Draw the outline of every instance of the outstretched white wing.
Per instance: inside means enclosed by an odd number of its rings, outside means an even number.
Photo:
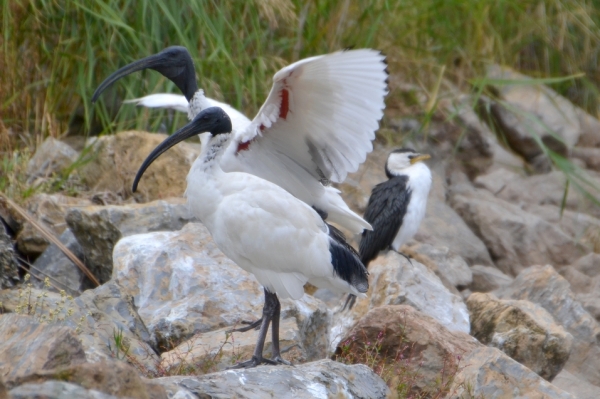
[[[189,113],[189,103],[185,97],[186,96],[167,93],[160,93],[123,101],[125,103],[134,104],[138,106],[142,106],[148,108],[162,108],[173,109],[180,112]],[[207,97],[204,97],[202,92],[203,101],[205,102],[205,107],[211,107],[216,106],[221,108],[230,116],[234,130],[240,130],[245,128],[252,122],[246,116],[229,105]]]
[[[284,68],[275,74],[273,87],[266,101],[250,125],[245,129],[236,131],[232,145],[224,156],[222,164],[224,169],[237,169],[236,165],[243,164],[243,169],[283,186],[279,180],[289,178],[291,174],[302,182],[310,175],[316,181],[329,180],[341,183],[349,172],[354,172],[372,149],[372,143],[385,107],[384,98],[387,93],[387,75],[385,58],[380,52],[368,49],[335,52],[334,53],[305,59]],[[278,171],[285,171],[280,178],[272,178]],[[265,159],[269,159],[271,164],[265,169]]]
[[[143,97],[123,101],[123,103],[130,104],[134,104],[138,106],[142,106],[148,108],[162,108],[173,109],[177,111],[187,113],[189,104],[187,100],[184,96],[180,95],[165,93],[160,93],[158,94],[154,94]]]

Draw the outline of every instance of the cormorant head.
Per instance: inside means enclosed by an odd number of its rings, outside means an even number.
[[[386,174],[388,178],[402,174],[402,171],[420,162],[430,158],[430,155],[418,153],[412,149],[408,148],[402,148],[392,151],[389,155],[385,167]]]

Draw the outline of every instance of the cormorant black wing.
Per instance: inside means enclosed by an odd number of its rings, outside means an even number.
[[[402,224],[404,216],[406,213],[411,194],[411,190],[407,187],[408,176],[395,176],[386,181],[375,186],[372,192],[364,217],[364,219],[372,225],[373,231],[364,230],[362,236],[359,248],[359,254],[364,265],[368,267],[369,262],[378,256],[379,251],[384,250],[389,248],[398,232]]]

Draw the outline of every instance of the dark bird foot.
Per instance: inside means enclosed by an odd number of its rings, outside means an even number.
[[[294,365],[290,362],[286,360],[279,356],[277,356],[272,359],[276,364],[281,364],[289,366],[293,366]]]
[[[351,310],[355,303],[357,298],[356,296],[352,294],[348,294],[346,301],[342,309],[342,311],[345,311],[346,309]]]
[[[245,327],[235,328],[227,331],[228,334],[235,332],[246,332],[252,329],[259,329],[261,325],[262,321],[262,318],[259,319],[253,322],[244,320],[241,321],[241,324],[245,324],[246,326]]]
[[[236,369],[247,369],[256,367],[262,364],[273,365],[278,365],[282,364],[287,365],[292,365],[291,363],[278,356],[273,359],[268,359],[263,357],[259,358],[255,356],[251,356],[253,357],[249,361],[241,362],[233,366],[227,368],[227,370]]]

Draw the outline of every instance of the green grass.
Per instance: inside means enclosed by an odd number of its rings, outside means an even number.
[[[463,91],[477,93],[487,65],[494,63],[505,64],[544,82],[592,114],[598,116],[600,77],[597,58],[600,51],[600,0],[422,0],[359,0],[261,0],[221,2],[205,0],[157,2],[145,0],[0,0],[2,22],[0,36],[0,175],[7,175],[16,155],[28,148],[33,149],[48,136],[59,137],[65,134],[107,134],[126,129],[166,130],[172,132],[186,121],[182,114],[164,126],[168,111],[142,111],[132,106],[121,106],[121,100],[158,92],[178,92],[173,84],[152,70],[125,78],[104,94],[98,104],[90,104],[91,95],[101,81],[119,67],[171,45],[184,45],[194,57],[199,84],[210,97],[226,101],[251,116],[257,111],[270,90],[272,76],[279,68],[301,58],[349,47],[375,47],[387,53],[392,78],[387,113],[391,116],[409,114],[421,122],[422,134],[436,113],[438,88],[441,78],[450,80]],[[420,87],[429,98],[424,102],[416,101],[398,82]],[[568,172],[573,166],[548,153],[558,168]]]
[[[85,133],[93,126],[93,133],[136,127],[156,129],[164,114],[138,112],[132,107],[119,107],[114,95],[107,93],[101,104],[93,107],[89,100],[95,87],[111,72],[129,62],[175,44],[189,47],[194,57],[201,86],[212,96],[226,101],[250,114],[256,111],[268,93],[273,73],[284,65],[303,57],[349,47],[377,47],[389,54],[391,71],[402,73],[407,81],[417,81],[433,88],[440,66],[447,66],[446,76],[461,84],[468,84],[466,80],[480,75],[485,64],[495,62],[511,65],[537,77],[553,77],[581,73],[585,75],[570,82],[562,81],[554,87],[589,110],[597,112],[599,75],[596,56],[600,50],[599,1],[440,1],[327,1],[267,0],[219,2],[203,0],[159,2],[128,0],[91,1],[25,0],[2,0],[1,68],[4,72],[0,78],[1,108],[4,126],[24,135],[20,140],[32,145],[48,135],[57,136],[80,125]],[[131,77],[122,81],[116,89],[118,98],[138,96],[158,91],[175,91],[174,86],[157,73],[146,72],[143,79]]]

